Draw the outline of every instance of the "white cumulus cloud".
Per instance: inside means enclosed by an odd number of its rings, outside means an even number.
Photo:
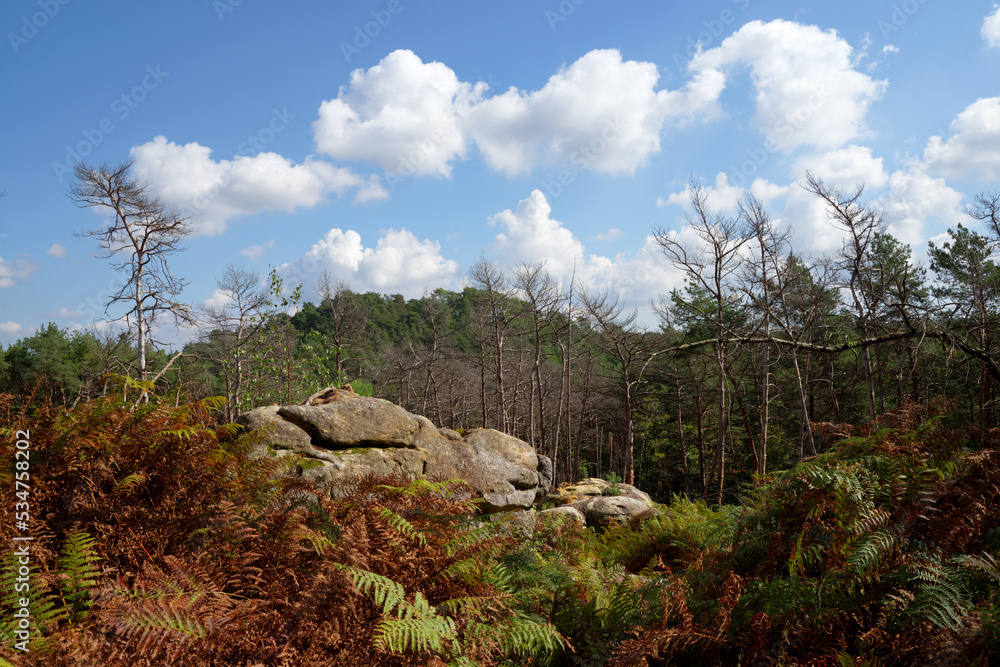
[[[993,13],[985,17],[980,33],[989,48],[1000,47],[1000,5],[995,5]]]
[[[320,160],[308,159],[299,165],[275,153],[262,153],[252,156],[239,155],[230,160],[213,160],[210,148],[194,142],[180,146],[159,135],[151,141],[132,148],[131,155],[135,162],[135,175],[149,183],[157,195],[169,206],[179,209],[194,220],[197,232],[205,234],[218,234],[225,231],[227,221],[233,217],[277,210],[292,211],[298,208],[310,208],[326,200],[330,193],[340,196],[354,188],[360,189],[359,196],[374,188],[387,195],[376,176],[368,178]]]
[[[45,252],[49,255],[53,257],[59,258],[63,258],[67,256],[68,251],[66,247],[61,244],[57,243],[53,243]]]
[[[624,61],[618,49],[592,50],[554,75],[540,90],[528,92],[514,88],[481,102],[470,111],[467,124],[486,161],[494,168],[512,174],[530,171],[535,166],[562,162],[604,173],[631,172],[645,163],[649,155],[659,152],[661,131],[668,115],[683,117],[714,101],[721,90],[721,77],[711,74],[696,77],[683,91],[655,90],[659,74],[653,62]]]
[[[399,293],[412,298],[420,296],[424,290],[456,285],[461,272],[457,262],[442,257],[439,243],[428,239],[420,240],[407,229],[391,229],[384,231],[374,248],[365,247],[358,231],[334,228],[330,230],[301,257],[278,267],[287,284],[302,284],[307,298],[315,295],[315,282],[326,270],[334,279],[346,281],[354,291],[375,291],[385,293]]]
[[[916,250],[922,250],[926,242],[925,234],[928,223],[934,221],[938,222],[942,225],[953,225],[956,220],[962,221],[965,217],[961,205],[963,194],[948,186],[943,178],[934,178],[921,171],[895,171],[890,178],[890,192],[876,203],[885,211],[890,233]]]
[[[349,85],[341,88],[337,97],[322,103],[313,129],[317,150],[340,160],[363,160],[376,163],[387,171],[403,174],[451,176],[453,162],[466,156],[466,139],[460,126],[462,113],[486,90],[486,83],[472,84],[460,81],[450,67],[438,62],[425,63],[410,50],[396,50],[367,71],[359,69],[352,72]]]
[[[533,91],[514,88],[487,98],[488,84],[461,81],[452,69],[441,62],[424,62],[410,50],[396,50],[367,70],[357,69],[335,98],[323,102],[313,128],[317,150],[339,160],[362,160],[374,163],[396,177],[427,176],[450,177],[455,163],[466,158],[473,143],[490,166],[509,175],[528,172],[538,166],[558,164],[608,173],[631,172],[660,150],[660,135],[667,119],[682,122],[694,117],[707,118],[724,85],[724,75],[714,71],[697,73],[679,90],[657,90],[658,72],[654,63],[624,60],[618,49],[592,50],[551,76],[543,87]]]
[[[5,322],[0,322],[0,337],[3,337],[12,340],[19,334],[24,331],[24,327],[17,323],[12,321]]]
[[[980,98],[961,112],[950,124],[951,135],[947,140],[939,136],[932,136],[925,147],[924,160],[929,170],[947,177],[973,176],[983,180],[1000,180],[1000,97]]]
[[[851,145],[845,148],[804,156],[795,161],[792,172],[799,177],[804,177],[807,171],[831,186],[849,190],[860,184],[871,189],[883,188],[888,181],[888,176],[883,166],[883,159],[873,157],[871,149],[864,146]]]
[[[506,209],[490,217],[488,221],[491,226],[499,226],[501,230],[487,250],[488,255],[502,266],[513,266],[522,261],[529,264],[544,262],[550,274],[561,279],[567,279],[572,275],[574,266],[582,266],[584,258],[584,246],[562,222],[551,218],[551,207],[543,193],[536,189],[526,198],[520,201],[514,210]]]
[[[632,253],[620,253],[610,257],[587,253],[583,244],[564,223],[551,217],[552,208],[542,192],[534,190],[513,209],[506,209],[490,217],[488,223],[500,228],[486,254],[508,273],[522,262],[529,264],[544,263],[544,269],[567,289],[574,277],[577,285],[593,292],[607,291],[620,298],[628,308],[636,307],[643,311],[644,321],[651,322],[652,318],[648,305],[649,301],[683,284],[683,274],[670,265],[652,236],[648,236],[641,247]]]
[[[833,31],[779,19],[767,23],[757,20],[747,23],[716,47],[696,54],[688,66],[693,73],[727,72],[738,66],[748,66],[756,93],[756,124],[776,151],[788,152],[802,145],[821,149],[837,148],[867,133],[865,118],[870,104],[880,97],[887,84],[856,70],[858,62],[851,45]]]
[[[727,174],[723,172],[718,172],[714,185],[700,186],[705,198],[706,209],[711,212],[716,213],[728,211],[733,211],[744,197],[745,191],[742,187],[733,185],[729,182]],[[693,191],[691,184],[689,182],[682,191],[672,193],[665,199],[658,197],[656,203],[660,207],[676,205],[689,210]]]
[[[623,232],[620,228],[612,227],[605,232],[599,233],[594,236],[594,239],[600,242],[607,242],[615,239],[621,236]]]

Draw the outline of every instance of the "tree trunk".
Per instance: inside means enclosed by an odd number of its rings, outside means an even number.
[[[680,384],[678,381],[676,390],[677,396],[677,418],[679,445],[680,449],[684,484],[684,492],[686,497],[690,500],[690,478],[688,461],[684,437],[682,413],[682,397],[680,388]],[[676,366],[675,368],[675,376],[676,374]]]

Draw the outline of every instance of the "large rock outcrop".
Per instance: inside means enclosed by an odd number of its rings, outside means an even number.
[[[539,515],[554,514],[565,515],[578,521],[582,519],[587,526],[600,530],[611,526],[627,524],[635,517],[650,511],[656,511],[650,496],[631,485],[622,483],[614,484],[600,478],[588,478],[571,485],[561,486],[546,497],[545,502],[554,502],[557,507],[540,512]]]
[[[348,477],[368,474],[466,480],[483,501],[481,506],[484,513],[525,509],[547,494],[552,484],[552,465],[547,457],[536,454],[527,443],[493,429],[474,429],[462,434],[449,429],[438,428],[425,417],[414,415],[387,400],[359,396],[345,390],[326,390],[310,398],[305,405],[273,406],[258,408],[240,416],[236,422],[249,431],[260,431],[253,439],[258,454],[270,453],[279,456],[299,454],[305,462],[297,468],[297,474],[322,486]]]

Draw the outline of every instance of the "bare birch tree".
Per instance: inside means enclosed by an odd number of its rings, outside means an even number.
[[[111,214],[108,224],[81,234],[86,237],[96,237],[114,267],[128,278],[120,290],[110,297],[105,310],[118,303],[128,304],[129,310],[118,319],[124,319],[134,334],[138,350],[138,379],[145,381],[148,375],[148,346],[159,344],[153,339],[152,328],[161,314],[172,316],[175,325],[195,323],[194,310],[177,299],[186,283],[172,274],[167,263],[170,256],[181,249],[180,241],[190,233],[189,220],[170,211],[131,174],[132,161],[117,165],[103,164],[97,168],[81,163],[76,165],[70,195],[72,201],[83,208],[106,208]]]

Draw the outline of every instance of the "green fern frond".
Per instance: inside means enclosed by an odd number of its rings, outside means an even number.
[[[457,640],[457,630],[453,619],[439,614],[420,592],[416,592],[413,604],[407,601],[404,588],[396,582],[386,577],[361,569],[334,563],[336,568],[350,575],[356,587],[375,602],[385,616],[394,615],[394,618],[383,618],[376,627],[373,636],[376,647],[394,652],[417,651],[430,651],[441,652]]]
[[[502,628],[502,635],[506,640],[504,645],[507,652],[524,656],[542,653],[554,653],[560,649],[568,646],[566,639],[549,623],[536,618],[530,618],[522,614],[518,614]]]
[[[468,528],[463,530],[459,530],[457,535],[443,545],[446,554],[450,556],[468,547],[481,543],[497,531],[497,525],[492,522],[484,522],[480,521]]]
[[[99,382],[111,384],[116,391],[133,390],[144,391],[148,393],[152,392],[155,386],[153,381],[144,381],[133,378],[129,376],[111,372],[105,374],[100,377]]]
[[[68,536],[57,562],[57,566],[63,579],[60,585],[65,606],[72,620],[77,621],[84,617],[91,603],[90,599],[92,591],[96,588],[100,574],[97,564],[101,559],[97,554],[95,549],[96,541],[85,532],[77,531]]]
[[[513,593],[515,588],[514,581],[514,576],[510,569],[506,567],[503,563],[496,563],[485,573],[484,582],[492,585],[501,591],[509,593]]]
[[[456,578],[468,583],[472,583],[481,579],[483,566],[477,557],[459,560],[447,566],[441,573],[440,577],[452,578]]]
[[[851,544],[847,557],[848,569],[857,576],[864,576],[875,570],[896,545],[896,539],[888,530],[879,529],[862,537]]]
[[[384,520],[394,529],[398,532],[415,541],[421,546],[425,546],[427,542],[426,538],[422,533],[418,532],[410,522],[387,507],[381,507],[379,513],[380,517]]]
[[[66,608],[61,605],[43,578],[39,574],[34,564],[29,564],[27,578],[21,570],[22,564],[18,562],[18,555],[9,550],[0,571],[0,627],[0,641],[9,646],[22,638],[16,634],[20,629],[20,618],[13,615],[24,608],[20,603],[26,598],[28,602],[27,610],[30,625],[29,650],[33,652],[41,652],[49,649],[49,640],[44,636],[66,617]]]
[[[222,410],[228,403],[228,399],[223,396],[212,396],[204,398],[197,402],[197,405],[206,409],[213,410]]]
[[[405,596],[405,589],[401,585],[389,578],[366,570],[345,565],[334,563],[333,567],[350,575],[355,586],[360,592],[368,596],[382,609],[382,613],[389,614],[398,609],[408,606]]]
[[[941,628],[953,630],[969,612],[971,604],[965,589],[962,571],[958,568],[941,563],[936,556],[927,556],[913,567],[894,572],[892,577],[901,583],[896,594],[889,596],[893,601],[889,608],[895,611],[895,622],[911,622],[928,621]]]
[[[135,472],[125,477],[116,484],[114,491],[116,493],[127,493],[131,491],[145,483],[147,479],[147,475],[141,472]]]
[[[373,488],[386,492],[389,496],[396,495],[416,496],[422,494],[435,494],[441,496],[447,496],[449,493],[449,485],[458,482],[462,482],[462,480],[453,479],[440,482],[436,482],[422,478],[416,478],[409,482],[406,486],[398,487],[386,485],[378,485]]]
[[[177,437],[180,441],[190,440],[195,436],[205,434],[210,434],[214,435],[214,431],[197,426],[192,426],[175,429],[165,430],[158,433],[158,435],[168,435]]]
[[[981,572],[1000,587],[1000,563],[993,555],[984,552],[980,555],[962,555],[954,558],[952,561],[969,569]]]
[[[421,593],[417,591],[413,605],[405,604],[399,608],[399,619],[383,619],[376,628],[373,636],[375,645],[381,649],[397,652],[412,651],[427,651],[442,652],[447,644],[454,642],[457,638],[457,631],[453,618],[438,615],[435,609],[431,607]]]
[[[245,431],[244,427],[235,423],[229,423],[218,426],[217,432],[220,437],[228,439],[237,437]]]

